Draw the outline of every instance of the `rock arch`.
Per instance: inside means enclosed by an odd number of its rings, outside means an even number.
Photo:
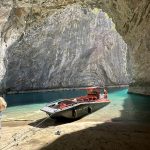
[[[96,7],[101,8],[112,18],[116,26],[117,31],[121,34],[123,38],[128,45],[128,54],[127,58],[128,62],[128,68],[132,78],[132,81],[129,88],[129,92],[144,94],[150,94],[150,36],[150,1],[146,0],[140,1],[142,0],[62,0],[36,0],[38,1],[31,0],[27,1],[23,0],[22,1],[14,0],[2,0],[0,3],[1,10],[7,11],[3,13],[2,17],[6,15],[6,18],[9,19],[9,11],[12,10],[16,13],[17,17],[11,19],[14,21],[19,20],[17,26],[20,26],[20,32],[21,34],[26,27],[24,23],[27,18],[31,18],[31,24],[36,18],[39,22],[42,17],[44,17],[57,9],[63,8],[70,4],[75,3],[79,3],[84,6],[94,8]],[[39,17],[39,14],[44,11],[43,15]],[[32,18],[32,13],[37,15]],[[10,21],[8,27],[12,26]],[[17,36],[20,38],[20,35]],[[3,36],[3,34],[0,35]],[[30,26],[30,21],[29,24]]]
[[[131,83],[129,88],[129,92],[144,94],[149,95],[150,93],[150,26],[150,1],[148,0],[142,0],[144,1],[136,0],[93,0],[95,1],[90,0],[92,1],[87,1],[87,5],[88,4],[92,7],[99,7],[101,8],[111,16],[116,26],[117,31],[121,34],[128,46],[128,58],[127,56],[128,64],[128,68],[132,79],[132,83]]]

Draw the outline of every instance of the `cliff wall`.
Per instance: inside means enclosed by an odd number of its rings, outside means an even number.
[[[127,72],[126,63],[127,47],[120,35],[116,32],[115,27],[108,15],[97,8],[88,7],[79,3],[74,3],[74,1],[63,2],[61,1],[56,3],[48,1],[36,1],[31,4],[27,1],[9,1],[1,1],[1,24],[0,28],[1,32],[1,59],[0,64],[1,72],[0,76],[1,84],[1,89],[20,90],[39,89],[63,87],[73,87],[97,85],[109,85],[126,84],[129,82]]]

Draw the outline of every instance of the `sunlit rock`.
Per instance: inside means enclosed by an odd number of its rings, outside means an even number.
[[[50,9],[44,8],[43,3],[40,9],[36,4],[32,6],[28,3],[26,4],[22,1],[15,5],[19,7],[7,6],[7,7],[12,8],[6,17],[1,30],[1,43],[3,47],[3,63],[1,63],[1,68],[4,68],[2,79],[2,88],[5,89],[15,90],[38,89],[60,87],[72,87],[96,85],[107,85],[128,84],[128,77],[126,67],[126,53],[127,47],[115,29],[115,26],[105,13],[98,9],[92,9],[76,4],[69,5],[64,8],[60,8],[55,10],[52,8]]]

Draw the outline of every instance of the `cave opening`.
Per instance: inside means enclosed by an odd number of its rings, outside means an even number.
[[[148,0],[141,1],[117,0],[107,1],[109,0],[85,0],[87,8],[81,1],[76,4],[74,0],[58,1],[53,0],[54,3],[48,0],[44,1],[31,1],[35,3],[31,6],[28,1],[13,1],[9,5],[8,1],[0,1],[2,8],[2,23],[0,27],[1,35],[1,57],[0,66],[1,72],[0,77],[2,90],[17,91],[35,90],[64,87],[75,87],[97,85],[117,85],[129,83],[132,76],[132,80],[129,88],[129,92],[144,94],[149,95],[150,91],[150,80],[149,76],[150,68],[149,38],[150,32],[149,23],[150,25],[150,4]],[[77,122],[65,125],[59,126],[60,124],[53,121],[48,122],[48,126],[44,127],[46,132],[37,136],[27,144],[29,149],[34,147],[39,141],[44,145],[38,145],[41,149],[60,149],[60,144],[66,149],[97,149],[96,145],[100,149],[150,149],[149,140],[150,105],[148,96],[144,96],[128,94],[126,89],[119,89],[119,93],[111,92],[112,98],[112,103],[106,108],[88,116]],[[54,126],[63,131],[61,136],[49,143],[49,139],[52,138],[50,133],[54,133],[54,130],[46,129],[50,126]],[[11,122],[5,123],[7,130],[10,130],[9,126],[20,126],[18,122],[13,123]],[[39,111],[35,111],[33,115],[38,116]],[[120,35],[121,35],[127,44],[124,43]],[[130,75],[128,80],[127,69]],[[112,19],[108,19],[108,14]],[[106,113],[110,117],[106,118]],[[120,34],[116,33],[116,29]]]

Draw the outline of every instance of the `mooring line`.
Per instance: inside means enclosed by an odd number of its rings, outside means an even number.
[[[34,126],[36,127],[33,127],[27,130],[28,131],[23,131],[23,134],[21,130],[21,133],[15,133],[11,138],[13,139],[11,141],[6,144],[6,145],[1,148],[1,150],[8,150],[12,147],[14,146],[18,146],[19,144],[19,142],[21,142],[25,140],[29,137],[29,135],[27,135],[31,133],[33,135],[30,135],[30,136],[34,135],[35,135],[35,133],[41,130],[43,130],[38,127],[40,127],[41,127],[46,120],[50,118],[50,116],[48,116],[48,117],[44,119],[36,125]],[[39,128],[40,129],[36,129],[38,128]]]

